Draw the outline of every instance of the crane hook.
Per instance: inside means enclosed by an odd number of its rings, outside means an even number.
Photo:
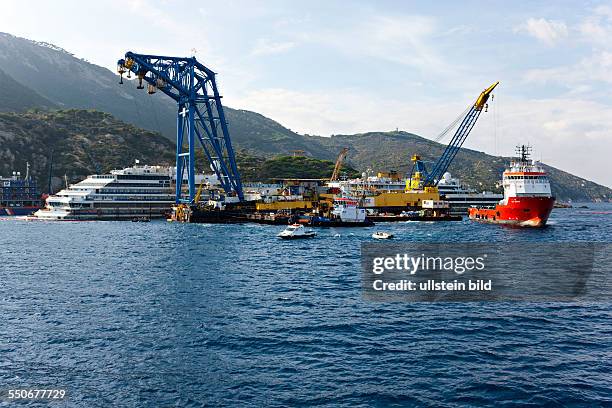
[[[118,72],[120,76],[120,80],[119,84],[123,84],[123,75],[126,71],[127,70],[123,64],[123,60],[120,60],[118,63],[117,68],[117,72]]]
[[[143,84],[142,86],[142,81],[145,75],[145,71],[141,70],[140,69],[137,73],[138,81],[139,79],[139,84],[137,88],[138,89],[144,89]]]

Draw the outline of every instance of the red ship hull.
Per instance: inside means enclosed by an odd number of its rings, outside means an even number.
[[[541,227],[545,226],[554,204],[555,200],[553,197],[510,197],[506,204],[497,204],[494,209],[489,209],[469,208],[469,218],[476,221],[532,227]]]

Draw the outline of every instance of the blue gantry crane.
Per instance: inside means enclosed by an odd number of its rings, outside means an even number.
[[[492,92],[499,83],[498,81],[482,91],[474,104],[470,107],[457,128],[451,140],[445,149],[441,157],[435,162],[431,171],[427,171],[425,165],[418,155],[412,156],[413,168],[411,172],[409,185],[406,187],[410,189],[429,188],[435,188],[442,177],[447,170],[469,134],[476,123],[483,109],[486,109],[487,102]]]
[[[217,84],[215,78],[215,73],[192,57],[175,57],[137,54],[132,52],[126,52],[125,58],[118,60],[117,70],[121,77],[120,83],[123,83],[123,76],[126,72],[129,79],[134,73],[138,80],[138,89],[144,89],[143,81],[147,83],[148,94],[152,94],[159,90],[173,99],[177,104],[176,171],[176,204],[193,204],[196,197],[195,173],[196,143],[201,146],[212,169],[216,174],[222,187],[227,195],[239,197],[240,202],[244,200],[242,185]],[[183,192],[181,180],[185,177],[185,171],[187,175],[188,189],[187,195]]]

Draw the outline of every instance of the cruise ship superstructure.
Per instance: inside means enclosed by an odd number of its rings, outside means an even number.
[[[345,195],[355,197],[364,197],[365,207],[376,207],[375,203],[376,197],[393,197],[393,193],[411,192],[407,187],[408,180],[403,179],[396,173],[380,173],[376,176],[368,176],[364,174],[362,178],[346,180],[341,180],[331,183],[330,186],[337,188]],[[449,202],[451,214],[467,214],[469,207],[493,205],[503,198],[504,195],[486,191],[478,192],[472,188],[466,186],[446,172],[438,183],[436,197],[425,197],[422,192],[417,193],[418,197],[429,199],[441,199]]]
[[[167,166],[136,165],[118,170],[112,170],[109,174],[93,175],[88,176],[85,180],[70,186],[47,198],[45,207],[35,212],[34,217],[43,220],[129,220],[137,217],[152,218],[162,218],[168,213],[175,202],[175,185],[176,181],[175,168]],[[216,177],[212,175],[197,174],[196,182],[212,185],[216,184]]]

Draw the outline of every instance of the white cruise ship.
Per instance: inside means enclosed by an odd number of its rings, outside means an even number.
[[[33,217],[43,220],[124,220],[162,218],[170,211],[175,202],[175,168],[167,166],[152,166],[135,164],[134,166],[118,170],[113,170],[108,174],[88,176],[85,180],[70,186],[47,198],[45,207],[35,212]],[[200,174],[196,176],[196,184],[206,183],[211,186],[217,184],[216,176]],[[186,184],[185,178],[182,185]]]
[[[453,178],[449,172],[446,172],[438,184],[438,189],[441,199],[449,202],[451,214],[463,215],[468,213],[468,208],[475,206],[489,206],[494,205],[503,198],[503,194],[500,194],[487,191],[479,192],[469,187],[462,185],[459,180]]]

